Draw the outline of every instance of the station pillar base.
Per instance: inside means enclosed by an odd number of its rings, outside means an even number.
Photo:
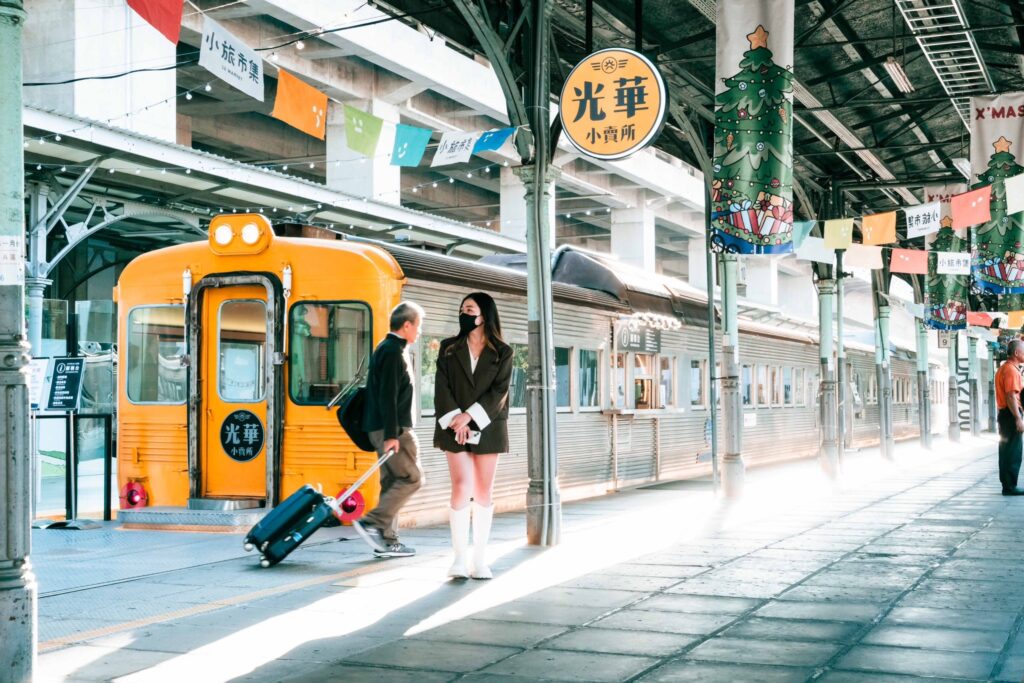
[[[740,454],[725,454],[722,459],[721,464],[721,471],[722,493],[727,498],[737,498],[742,495],[745,483],[745,464]]]
[[[30,683],[33,677],[36,644],[38,640],[38,624],[36,615],[37,585],[28,560],[20,563],[4,562],[0,565],[0,622],[3,626],[4,637],[0,638],[0,679],[14,683]]]

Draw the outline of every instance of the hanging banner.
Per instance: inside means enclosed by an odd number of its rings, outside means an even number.
[[[937,265],[936,270],[939,275],[970,275],[970,257],[968,253],[948,252],[935,252],[937,259]]]
[[[982,291],[1003,295],[1024,293],[1024,213],[1008,214],[1005,179],[1024,173],[1024,92],[1018,92],[996,96],[971,98],[971,163],[974,182],[970,189],[991,188],[988,219],[972,228],[973,272],[975,285]],[[1018,302],[999,299],[996,310],[1006,311]]]
[[[862,243],[866,245],[879,245],[888,244],[896,241],[896,211],[862,216]]]
[[[807,237],[795,253],[797,259],[825,263],[834,266],[836,261],[836,255],[834,250],[826,248],[822,238],[814,237]]]
[[[473,153],[478,154],[482,152],[492,151],[496,151],[502,147],[515,131],[515,128],[509,127],[500,129],[487,131],[481,134],[474,146]]]
[[[854,223],[854,219],[834,219],[832,220],[826,220],[824,224],[824,244],[826,248],[835,249],[847,249],[852,243],[852,238]]]
[[[965,261],[969,266],[970,258],[966,246],[966,240],[953,230],[951,217],[946,216],[941,219],[941,228],[928,247],[928,266],[925,297],[926,311],[925,323],[929,328],[941,330],[954,330],[965,329],[967,322],[966,317],[968,305],[969,269],[965,271],[963,267]],[[961,258],[958,265],[952,272],[942,262]]]
[[[795,221],[792,226],[792,242],[794,250],[799,249],[804,240],[808,237],[816,222],[813,220],[806,220],[802,221]]]
[[[401,124],[397,124],[391,160],[390,165],[408,167],[414,167],[418,165],[424,154],[432,134],[432,130]]]
[[[793,250],[792,237],[792,106],[794,1],[788,0],[731,0],[717,3],[716,119],[713,169],[715,182],[721,182],[720,191],[713,204],[711,243],[718,250],[751,254],[787,253]]]
[[[249,96],[264,102],[263,66],[262,61],[258,54],[208,16],[204,15],[202,40],[200,48],[199,65],[220,79]]]
[[[345,104],[344,110],[346,145],[353,151],[371,158],[375,155],[383,124],[383,119]]]
[[[0,239],[0,285],[24,285],[25,264],[23,239],[21,235],[2,235]]]
[[[882,248],[878,246],[867,246],[855,244],[851,244],[845,252],[843,264],[845,269],[847,267],[865,268],[875,270],[883,268]]]
[[[890,270],[894,273],[919,274],[926,274],[928,271],[928,262],[927,253],[923,250],[897,249],[892,249],[890,260]]]
[[[908,207],[904,210],[907,229],[907,239],[912,239],[928,235],[936,232],[940,229],[941,205],[938,201],[912,207]]]
[[[279,69],[277,88],[272,116],[312,136],[324,140],[325,134],[327,103],[327,96],[298,78],[290,74],[283,69]]]
[[[127,0],[127,5],[131,8],[142,18],[175,45],[179,42],[183,11],[183,0]]]
[[[445,132],[434,154],[430,167],[435,167],[467,162],[471,157],[475,143],[480,134],[475,132],[470,133],[452,132]]]
[[[639,53],[628,49],[610,48],[589,54],[573,68],[563,85],[559,102],[559,113],[565,138],[585,155],[607,160],[623,159],[652,143],[660,132],[665,120],[669,98],[664,81],[655,64]]]
[[[978,189],[954,196],[951,200],[951,213],[954,230],[964,230],[972,226],[986,222],[991,219],[990,206],[992,195],[990,186],[983,186]]]

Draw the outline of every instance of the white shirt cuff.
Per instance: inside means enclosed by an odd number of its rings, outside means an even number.
[[[486,412],[479,403],[475,403],[465,411],[471,416],[481,431],[489,425],[491,421]]]
[[[459,409],[455,409],[442,416],[438,419],[438,423],[442,429],[448,429],[453,419],[462,413]]]

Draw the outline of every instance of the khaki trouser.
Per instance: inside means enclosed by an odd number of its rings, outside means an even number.
[[[418,460],[418,441],[413,430],[403,428],[399,439],[399,449],[380,469],[381,494],[377,506],[362,517],[361,522],[380,529],[385,540],[390,544],[398,542],[397,525],[397,515],[408,499],[423,485],[423,472]],[[376,448],[379,456],[383,455],[382,447],[384,439],[383,430],[377,430],[367,434]]]

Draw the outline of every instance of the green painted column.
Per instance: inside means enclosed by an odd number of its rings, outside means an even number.
[[[827,476],[836,477],[839,473],[839,442],[838,426],[836,368],[834,355],[833,314],[836,285],[834,280],[827,279],[818,281],[819,309],[819,353],[821,382],[820,386],[821,408],[822,441],[819,456],[820,463]]]
[[[722,352],[722,398],[724,430],[724,451],[721,462],[721,478],[723,494],[727,497],[737,497],[742,493],[745,477],[745,466],[742,455],[743,410],[740,389],[739,337],[737,299],[738,265],[738,255],[726,253],[721,255],[722,276],[721,280],[722,300],[724,314]]]
[[[0,285],[0,448],[3,460],[0,464],[0,503],[4,520],[0,527],[0,663],[0,680],[25,683],[33,679],[37,633],[37,587],[30,561],[31,494],[32,490],[28,382],[28,351],[24,314],[24,198],[22,100],[22,33],[25,16],[21,0],[0,0],[0,105],[0,252],[0,256],[13,258],[0,274],[9,280]]]
[[[846,355],[844,339],[844,283],[843,262],[844,250],[836,250],[836,336],[835,340],[836,352],[837,438],[836,442],[837,452],[837,463],[841,467],[844,455],[844,449],[847,443],[853,443],[848,432],[853,419],[849,412],[850,406],[848,384],[849,380],[846,370]]]
[[[919,416],[920,443],[922,447],[931,449],[931,407],[929,368],[928,359],[928,344],[927,329],[922,320],[916,319],[916,325],[917,331],[916,340]]]
[[[969,407],[970,421],[970,431],[972,436],[979,436],[981,429],[980,390],[980,368],[978,354],[978,338],[967,336],[968,352]]]
[[[958,390],[958,380],[957,373],[958,357],[957,353],[958,333],[950,332],[951,337],[948,352],[948,408],[949,414],[948,437],[951,442],[960,442],[960,429],[957,400]]]
[[[883,458],[890,460],[895,458],[895,447],[893,431],[892,410],[892,389],[890,359],[890,306],[886,303],[879,303],[877,307],[876,330],[876,375],[879,412],[880,449]]]
[[[551,278],[551,224],[549,206],[554,200],[554,181],[557,170],[551,166],[550,109],[550,2],[531,4],[530,70],[527,85],[530,127],[534,140],[534,155],[531,163],[518,169],[526,188],[527,218],[528,335],[527,406],[528,442],[527,541],[532,545],[553,546],[560,542],[561,515],[556,434],[555,370]]]

